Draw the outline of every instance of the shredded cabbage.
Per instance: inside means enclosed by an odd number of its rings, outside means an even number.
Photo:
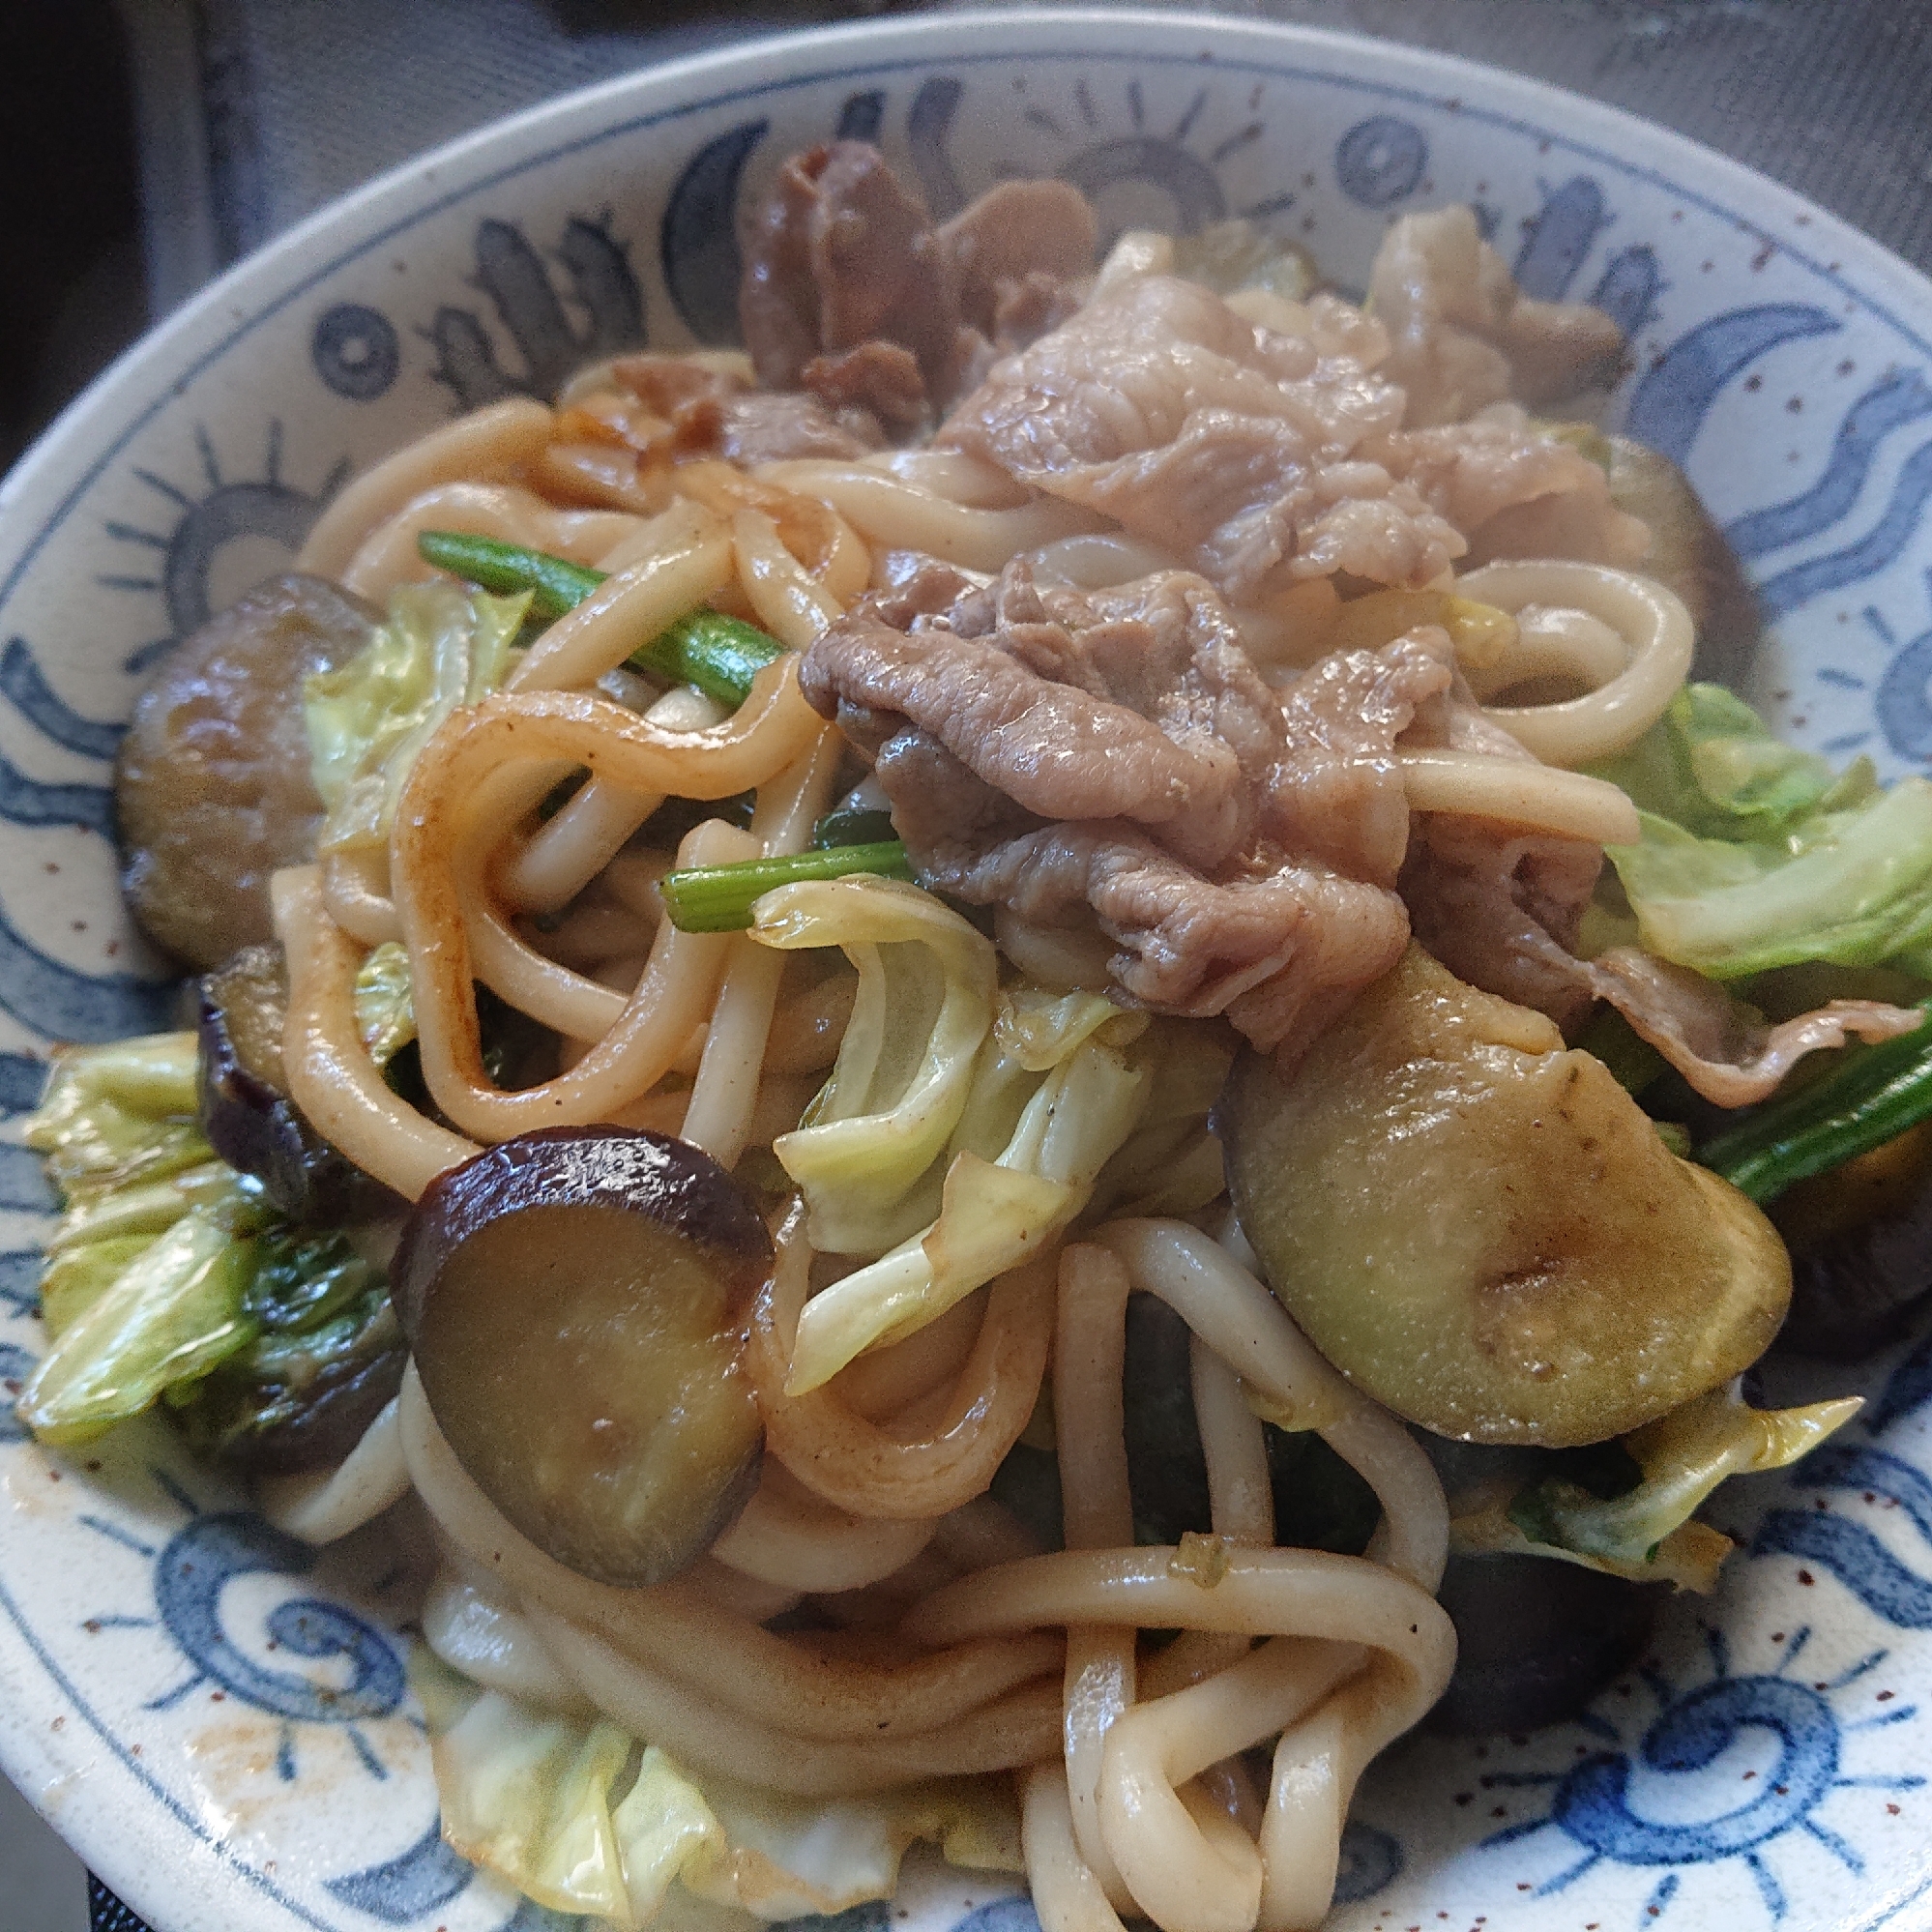
[[[1759,1411],[1744,1405],[1732,1385],[1683,1405],[1631,1433],[1622,1444],[1641,1472],[1641,1479],[1620,1494],[1601,1498],[1574,1481],[1553,1477],[1526,1486],[1487,1485],[1456,1500],[1451,1508],[1451,1544],[1461,1554],[1510,1553],[1548,1556],[1637,1581],[1670,1581],[1680,1588],[1709,1593],[1732,1545],[1728,1537],[1692,1519],[1694,1511],[1728,1477],[1786,1467],[1809,1452],[1860,1409],[1860,1397],[1842,1398],[1775,1411]]]
[[[454,1849],[542,1904],[563,1913],[592,1915],[633,1932],[695,1900],[775,1920],[839,1911],[894,1893],[905,1850],[922,1839],[937,1843],[951,1862],[1006,1872],[1024,1869],[1009,1782],[992,1776],[936,1780],[864,1798],[818,1800],[788,1798],[685,1769],[664,1751],[599,1718],[558,1713],[470,1683],[418,1653],[411,1673],[428,1716],[445,1836]]]
[[[122,1040],[96,1047],[55,1049],[49,1078],[39,1106],[26,1122],[23,1140],[44,1156],[47,1174],[71,1203],[84,1202],[137,1183],[158,1181],[213,1157],[198,1126],[198,1050],[194,1033],[179,1032]]]
[[[773,1151],[806,1200],[812,1244],[821,1252],[877,1255],[933,1219],[942,1175],[931,1170],[961,1119],[978,1051],[993,1023],[998,973],[993,944],[931,895],[903,883],[861,875],[783,888],[759,899],[751,937],[779,951],[839,945],[859,972],[859,990],[833,1071],[799,1130],[776,1138]]]
[[[1224,1040],[1152,1024],[1097,993],[997,986],[995,950],[973,926],[931,895],[906,884],[857,876],[783,887],[756,902],[751,937],[775,948],[841,945],[862,972],[855,1011],[832,1077],[797,1131],[778,1137],[773,1151],[805,1196],[815,1246],[872,1259],[812,1298],[802,1314],[787,1389],[797,1394],[820,1386],[865,1349],[914,1332],[983,1283],[1020,1264],[1099,1197],[1109,1209],[1129,1201],[1146,1212],[1192,1212],[1222,1191],[1219,1153],[1207,1131],[1207,1113],[1232,1057]]]
[[[1692,685],[1678,695],[1657,724],[1631,750],[1595,770],[1623,787],[1639,806],[1641,836],[1637,844],[1607,848],[1648,951],[1723,981],[1809,960],[1859,967],[1891,962],[1920,974],[1932,966],[1932,783],[1914,776],[1882,790],[1869,760],[1860,759],[1838,776],[1820,756],[1781,744],[1742,701],[1715,686]]]
[[[376,1067],[383,1068],[418,1037],[408,950],[398,941],[381,942],[367,953],[357,972],[354,990],[355,1010],[360,1039]]]
[[[88,1441],[164,1398],[183,1411],[191,1434],[222,1442],[293,1414],[325,1368],[338,1370],[390,1345],[386,1288],[340,1233],[306,1234],[281,1224],[266,1207],[259,1185],[218,1159],[196,1119],[196,1042],[192,1034],[170,1034],[58,1052],[42,1105],[26,1122],[24,1139],[44,1154],[66,1209],[47,1244],[41,1284],[44,1322],[51,1346],[20,1392],[16,1412],[41,1440],[60,1444]]]
[[[1702,837],[1729,839],[1774,838],[1823,805],[1836,809],[1858,804],[1879,790],[1871,760],[1860,757],[1840,779],[1823,757],[1785,743],[1771,732],[1748,705],[1720,685],[1689,684],[1675,696],[1657,723],[1630,748],[1592,770],[1623,788],[1639,807]]]
[[[510,648],[529,611],[529,593],[505,599],[442,581],[401,587],[392,595],[388,617],[352,660],[336,671],[312,674],[305,684],[305,713],[313,782],[327,811],[317,845],[321,854],[386,848],[397,800],[415,757],[444,719],[460,705],[476,703],[499,687],[508,667]]]

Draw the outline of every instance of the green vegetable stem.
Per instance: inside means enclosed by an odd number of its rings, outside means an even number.
[[[766,893],[797,882],[829,880],[857,872],[909,880],[913,874],[903,843],[895,839],[859,845],[848,845],[718,866],[673,871],[664,877],[659,888],[672,923],[681,930],[702,932],[744,930],[751,925],[753,903]]]
[[[781,643],[757,628],[723,613],[701,607],[675,621],[629,659],[629,667],[679,684],[688,683],[717,700],[735,706],[744,702],[757,674],[785,652]],[[603,582],[605,573],[541,551],[458,533],[427,531],[418,536],[419,554],[433,566],[495,593],[529,592],[533,610],[548,618],[563,616]]]
[[[1932,1021],[1913,1032],[1850,1055],[1830,1074],[1794,1094],[1770,1100],[1735,1127],[1703,1144],[1696,1157],[1762,1206],[1800,1181],[1833,1168],[1887,1142],[1932,1114]]]
[[[546,553],[488,539],[453,532],[427,531],[419,534],[418,552],[430,565],[500,596],[529,591],[534,611],[548,619],[562,616],[590,595],[604,579],[605,573]]]

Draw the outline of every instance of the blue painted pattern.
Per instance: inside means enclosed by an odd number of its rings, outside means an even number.
[[[391,1925],[404,1926],[456,1898],[475,1877],[474,1869],[443,1841],[438,1820],[406,1851],[395,1859],[324,1882],[329,1892],[342,1903]]]
[[[1887,1652],[1873,1652],[1831,1680],[1806,1684],[1786,1674],[1809,1643],[1809,1629],[1794,1632],[1771,1673],[1732,1674],[1725,1638],[1713,1628],[1706,1632],[1713,1676],[1698,1687],[1682,1692],[1654,1669],[1643,1677],[1659,1709],[1639,1740],[1635,1757],[1649,1772],[1686,1778],[1707,1771],[1750,1733],[1767,1734],[1778,1752],[1770,1767],[1749,1776],[1742,1800],[1687,1820],[1660,1820],[1655,1802],[1640,1807],[1631,1802],[1632,1754],[1627,1748],[1587,1752],[1564,1772],[1490,1773],[1479,1780],[1488,1789],[1549,1787],[1552,1795],[1546,1815],[1499,1830],[1482,1843],[1503,1848],[1552,1830],[1571,1840],[1579,1855],[1528,1892],[1536,1900],[1565,1891],[1605,1860],[1631,1867],[1670,1867],[1652,1893],[1645,1916],[1658,1917],[1683,1888],[1684,1871],[1737,1859],[1749,1873],[1773,1925],[1788,1912],[1785,1888],[1766,1853],[1775,1840],[1800,1832],[1855,1874],[1864,1870],[1864,1859],[1840,1831],[1817,1816],[1836,1792],[1862,1787],[1902,1792],[1924,1786],[1917,1773],[1848,1772],[1842,1769],[1848,1740],[1858,1733],[1909,1720],[1917,1713],[1912,1706],[1897,1706],[1883,1716],[1846,1721],[1833,1708],[1831,1696],[1865,1679],[1886,1661]],[[1600,1702],[1587,1728],[1623,1742]]]
[[[44,1257],[38,1248],[0,1253],[0,1299],[16,1316],[29,1314],[39,1309],[39,1285]]]
[[[378,310],[364,304],[346,303],[332,305],[316,320],[309,352],[318,376],[334,394],[357,402],[378,399],[393,387],[400,366],[400,348],[394,325]]]
[[[699,342],[724,344],[739,340],[737,301],[742,269],[736,225],[741,177],[748,160],[769,130],[769,121],[761,117],[741,124],[702,145],[681,172],[667,200],[659,229],[660,261],[667,289],[685,324]]]
[[[1795,566],[1758,583],[1758,598],[1768,619],[1773,621],[1816,597],[1862,582],[1897,560],[1918,529],[1928,498],[1932,498],[1932,442],[1917,450],[1902,468],[1882,516],[1864,536],[1840,549]]]
[[[268,1669],[248,1656],[229,1635],[221,1617],[221,1594],[233,1578],[260,1570],[293,1577],[307,1574],[316,1564],[316,1549],[272,1528],[254,1515],[226,1513],[197,1517],[172,1538],[156,1564],[155,1594],[162,1624],[198,1673],[193,1682],[212,1681],[236,1697],[288,1720],[346,1725],[392,1714],[403,1702],[405,1686],[401,1663],[387,1637],[342,1607],[315,1598],[287,1599],[270,1612],[265,1628],[272,1645],[307,1659],[345,1658],[352,1669],[347,1683],[323,1683],[304,1674]]]
[[[575,369],[589,362],[645,345],[644,298],[628,257],[628,248],[604,224],[573,217],[567,223],[555,250],[567,276],[571,306],[586,318],[581,328],[573,324],[542,257],[514,223],[488,218],[479,223],[475,239],[476,279],[517,347],[522,367],[505,366],[489,331],[475,310],[449,305],[439,307],[428,332],[437,355],[436,378],[447,386],[464,411],[517,394],[548,398]]]
[[[1564,299],[1608,219],[1602,190],[1595,177],[1577,175],[1547,196],[1539,213],[1529,221],[1512,272],[1525,294],[1543,300]]]
[[[0,819],[26,829],[67,825],[93,831],[112,843],[115,834],[111,792],[104,786],[64,783],[46,783],[31,779],[0,755]]]
[[[1808,304],[1775,303],[1727,311],[1690,328],[1640,380],[1630,402],[1626,423],[1629,435],[1682,465],[1722,390],[1756,360],[1786,340],[1836,332],[1842,326],[1823,309]]]
[[[1590,303],[1609,315],[1628,338],[1637,338],[1655,315],[1658,298],[1665,285],[1655,252],[1650,246],[1641,244],[1625,249],[1611,258],[1589,296]]]
[[[1402,1870],[1404,1861],[1399,1841],[1389,1832],[1352,1819],[1342,1829],[1340,1855],[1333,1898],[1336,1905],[1350,1904],[1371,1897],[1388,1887]]]
[[[91,1044],[138,1033],[164,1030],[173,1011],[174,982],[150,981],[125,974],[90,976],[64,965],[34,947],[0,913],[0,1009],[52,1039]]]
[[[65,703],[46,682],[26,640],[15,636],[0,654],[0,693],[26,721],[53,743],[83,756],[111,761],[126,728],[125,722],[84,718]]]
[[[1379,115],[1361,122],[1340,138],[1335,157],[1335,174],[1343,192],[1362,206],[1378,210],[1390,207],[1417,191],[1427,163],[1428,144],[1420,129],[1413,122],[1396,116]]]
[[[1853,1870],[1861,1855],[1815,1813],[1857,1775],[1843,1772],[1848,1733],[1824,1692],[1780,1675],[1731,1676],[1718,1649],[1715,1681],[1684,1693],[1657,1683],[1658,1713],[1634,1749],[1600,1750],[1551,1777],[1551,1815],[1536,1825],[1574,1843],[1586,1860],[1544,1888],[1558,1890],[1597,1860],[1662,1868],[1649,1910],[1660,1916],[1698,1865],[1743,1856],[1773,1920],[1786,1910],[1777,1879],[1759,1854],[1782,1834],[1804,1832]],[[315,378],[347,402],[387,394],[419,334],[458,406],[548,390],[577,362],[645,341],[644,299],[624,238],[605,220],[566,221],[553,270],[530,237],[549,231],[489,214],[473,229],[479,306],[446,306],[424,330],[405,329],[357,303],[307,308]],[[262,1624],[276,1654],[348,1669],[347,1704],[339,1707],[300,1671],[266,1667],[221,1625],[220,1588],[206,1576],[302,1575],[304,1552],[248,1517],[200,1516],[151,1558],[163,1628],[201,1673],[288,1722],[347,1724],[398,1708],[400,1670],[381,1630],[323,1601],[284,1601]],[[1880,507],[1863,502],[1887,440],[1927,413],[1924,379],[1907,367],[1869,387],[1848,409],[1821,477],[1799,494],[1735,519],[1733,539],[1755,559],[1823,538],[1830,554],[1788,563],[1766,580],[1779,609],[1859,584],[1896,560],[1922,521],[1931,447],[1909,454]],[[202,437],[203,480],[190,488],[136,471],[180,512],[166,534],[109,524],[108,536],[157,551],[156,575],[108,578],[115,588],[161,599],[168,629],[128,659],[137,671],[208,612],[213,566],[228,542],[250,536],[297,544],[342,478],[339,468],[309,492],[281,482],[276,432],[262,478],[223,480]],[[752,93],[733,102],[684,103],[676,112],[715,108],[653,231],[671,306],[703,340],[734,336],[741,177],[770,128]],[[1617,221],[1605,172],[1567,174],[1533,214],[1505,198],[1484,206],[1485,233],[1522,235],[1515,266],[1529,292],[1553,296],[1587,288],[1633,335],[1651,326],[1665,282],[1654,249]],[[1193,132],[1232,102],[1203,86],[1166,132],[1151,127],[1141,81],[1126,85],[1131,133],[1101,130],[1084,78],[1077,92],[1084,124],[1046,161],[1099,195],[1120,181],[1161,189],[1185,229],[1240,205],[1227,166],[1257,121],[1212,148]],[[1631,429],[1683,460],[1721,395],[1762,357],[1843,326],[1821,305],[1787,300],[1711,315],[1664,345],[1632,395]],[[70,972],[0,922],[0,1004],[42,1033],[98,1039],[163,1022],[166,988]],[[870,72],[836,76],[843,100],[826,131],[867,139],[901,128],[929,204],[943,217],[966,198],[949,147],[970,90],[958,73],[916,73],[903,87]],[[1390,211],[1425,189],[1430,102],[1375,86],[1361,91],[1392,108],[1357,122],[1336,147],[1334,179],[1358,206]],[[1784,1787],[1707,1826],[1657,1825],[1630,1796],[1637,1769],[1688,1781],[1750,1730],[1774,1740]],[[328,1882],[327,1891],[349,1913],[397,1926],[436,1912],[470,1877],[431,1830],[397,1859]],[[47,738],[90,758],[111,758],[121,726],[77,716],[52,692],[23,638],[0,653],[0,696]],[[1811,1509],[1770,1515],[1755,1548],[1869,1580],[1890,1564],[1904,1580],[1888,1601],[1911,1612],[1917,1579],[1890,1554],[1805,1540],[1860,1527]],[[1890,666],[1876,686],[1880,708],[1908,721],[1913,755],[1932,756],[1932,629],[1899,646],[1883,630]],[[1803,1480],[1883,1492],[1923,1533],[1924,1479],[1898,1458],[1860,1449],[1809,1465]],[[0,815],[104,829],[103,786],[43,786],[0,765]],[[1369,1897],[1402,1872],[1403,1847],[1390,1834],[1354,1823],[1344,1838],[1338,1900]],[[1874,1431],[1932,1396],[1932,1358],[1923,1347],[1900,1365],[1871,1417]],[[20,1310],[32,1306],[34,1255],[0,1255],[0,1300]],[[997,1901],[965,1922],[976,1932],[1037,1932],[1024,1901]],[[879,1932],[886,1910],[867,1906],[834,1921],[845,1932]],[[44,1205],[0,1161],[5,1205]],[[527,1906],[511,1922],[522,1932],[574,1922]],[[1244,211],[1264,217],[1294,202],[1285,191]],[[38,1077],[37,1062],[22,1054],[19,1082]],[[1611,163],[1550,135],[1602,170]],[[1629,245],[1603,258],[1605,233]]]
[[[1853,402],[1837,431],[1825,471],[1809,489],[1782,503],[1738,517],[1725,528],[1726,541],[1740,557],[1749,559],[1815,536],[1849,514],[1863,487],[1878,450],[1892,429],[1932,413],[1932,391],[1917,370],[1891,372]]]
[[[15,1400],[37,1364],[37,1357],[16,1344],[0,1344],[0,1444],[26,1441],[31,1433],[15,1413]]]
[[[31,1055],[15,1052],[0,1052],[0,1115],[15,1115],[28,1111],[37,1105],[45,1082],[47,1069],[44,1062]]]

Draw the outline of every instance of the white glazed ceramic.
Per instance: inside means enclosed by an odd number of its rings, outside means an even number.
[[[1467,198],[1533,294],[1594,299],[1631,331],[1635,360],[1617,415],[1687,468],[1757,579],[1777,631],[1745,687],[1795,738],[1904,774],[1932,761],[1931,286],[1842,224],[1733,164],[1604,107],[1429,54],[1299,30],[1113,13],[942,16],[790,37],[652,72],[550,104],[411,165],[315,219],[219,283],[131,354],[67,414],[0,491],[0,1094],[14,1116],[33,1103],[50,1039],[97,1039],[163,1022],[170,997],[118,908],[105,785],[118,724],[155,655],[281,560],[347,473],[460,407],[555,383],[575,362],[642,340],[670,347],[729,332],[737,263],[733,222],[787,152],[839,131],[880,139],[944,215],[1006,173],[1064,172],[1096,195],[1108,222],[1184,226],[1240,212],[1307,244],[1344,285],[1360,284],[1384,223],[1404,210]],[[1646,1665],[1581,1720],[1534,1737],[1402,1745],[1367,1779],[1348,1836],[1335,1924],[1352,1932],[1709,1926],[1861,1931],[1932,1925],[1932,1793],[1925,1789],[1932,1679],[1932,1347],[1871,1364],[1865,1417],[1794,1476],[1725,1491],[1718,1513],[1743,1543],[1716,1598],[1682,1600]],[[320,1558],[272,1533],[158,1425],[126,1432],[84,1460],[43,1453],[0,1416],[0,1761],[94,1866],[163,1932],[534,1928],[551,1921],[475,1877],[439,1845],[425,1745],[401,1675],[409,1595],[377,1529]],[[0,1146],[0,1378],[21,1375],[37,1356],[34,1242],[46,1196],[32,1156]],[[922,1932],[1027,1932],[1025,1901],[926,1872],[902,1900]]]

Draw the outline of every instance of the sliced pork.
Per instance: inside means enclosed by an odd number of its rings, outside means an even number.
[[[867,143],[841,139],[788,160],[753,224],[740,294],[741,328],[760,380],[771,389],[805,388],[834,407],[862,407],[896,438],[906,439],[930,426],[935,412],[979,379],[995,356],[1023,346],[1071,314],[1094,270],[1097,228],[1092,209],[1078,190],[1054,180],[997,185],[943,227],[936,227],[921,195]]]
[[[994,461],[1020,482],[1114,517],[1132,533],[1176,551],[1238,603],[1300,579],[1342,572],[1376,583],[1421,588],[1467,551],[1469,534],[1516,505],[1578,496],[1588,523],[1614,517],[1601,470],[1566,444],[1536,432],[1520,413],[1482,424],[1407,433],[1404,392],[1319,330],[1311,340],[1249,322],[1211,290],[1173,277],[1146,274],[1103,292],[1022,354],[1000,361],[942,424],[939,440]],[[1381,348],[1380,331],[1354,336],[1368,354]]]
[[[1372,267],[1369,287],[1372,310],[1390,332],[1390,350],[1385,370],[1408,395],[1407,423],[1414,427],[1459,423],[1490,405],[1512,397],[1536,407],[1555,403],[1614,380],[1624,348],[1623,333],[1603,311],[1584,305],[1537,301],[1522,295],[1502,257],[1482,239],[1471,208],[1457,205],[1399,219],[1385,237]]]
[[[1324,661],[1280,694],[1260,681],[1215,589],[1195,574],[1168,571],[1108,591],[1041,590],[1020,561],[984,588],[936,566],[867,600],[829,629],[807,652],[800,682],[809,700],[875,758],[875,772],[923,882],[974,903],[999,904],[1034,925],[1098,927],[1118,947],[1109,970],[1126,995],[1156,1010],[1192,1015],[1225,1012],[1262,1047],[1294,1049],[1399,955],[1409,925],[1394,886],[1407,839],[1407,808],[1392,745],[1420,706],[1450,682],[1447,637],[1429,631]]]

